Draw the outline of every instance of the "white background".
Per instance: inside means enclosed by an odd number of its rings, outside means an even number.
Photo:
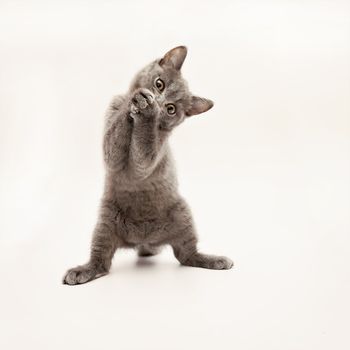
[[[237,349],[296,350],[349,349],[350,273],[350,7],[349,1],[106,1],[2,1],[0,5],[0,300],[0,349],[177,349]],[[201,250],[226,255],[234,259],[235,267],[229,272],[180,267],[169,249],[149,260],[138,260],[134,252],[117,252],[110,275],[83,286],[72,287],[60,285],[65,269],[86,261],[103,185],[103,168],[101,147],[104,112],[111,97],[126,90],[131,79],[138,69],[176,45],[188,45],[189,53],[182,70],[193,92],[215,101],[215,107],[204,115],[191,118],[173,134],[172,143],[177,163],[182,192],[192,207],[201,240]]]

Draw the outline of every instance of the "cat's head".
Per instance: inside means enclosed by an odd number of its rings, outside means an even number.
[[[187,54],[187,50],[185,46],[179,46],[169,51],[160,59],[158,59],[148,65],[137,74],[132,83],[130,89],[131,92],[138,88],[146,88],[152,91],[160,108],[160,127],[167,130],[171,130],[185,120],[185,118],[205,112],[213,106],[213,102],[211,100],[192,95],[188,88],[187,82],[182,77],[181,72],[181,68]]]

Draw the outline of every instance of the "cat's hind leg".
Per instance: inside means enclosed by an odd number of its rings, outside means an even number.
[[[123,240],[118,235],[118,229],[116,224],[114,210],[107,202],[102,203],[100,217],[94,232],[91,245],[90,259],[88,263],[78,266],[67,271],[63,278],[63,284],[73,285],[82,284],[108,274],[114,254],[116,249],[124,246]]]
[[[108,274],[111,264],[113,256],[117,248],[122,246],[118,244],[118,239],[114,232],[110,232],[106,227],[98,227],[101,225],[98,225],[95,230],[94,235],[92,240],[90,258],[89,262],[83,265],[78,266],[67,271],[63,279],[63,284],[73,285],[82,284],[103,276]]]
[[[224,256],[209,255],[198,252],[197,247],[197,237],[193,223],[190,211],[185,203],[182,203],[182,205],[178,206],[177,210],[171,218],[171,223],[167,226],[173,230],[168,243],[172,246],[175,256],[182,265],[196,267],[219,270],[231,269],[233,266],[233,261]]]
[[[210,255],[201,253],[197,251],[197,239],[190,232],[186,234],[179,236],[176,240],[171,243],[175,256],[182,265],[188,266],[205,268],[209,269],[222,270],[230,269],[234,266],[232,260],[224,256]]]

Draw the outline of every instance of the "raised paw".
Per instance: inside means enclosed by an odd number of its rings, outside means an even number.
[[[107,274],[108,272],[109,271],[102,270],[92,266],[88,264],[80,266],[78,266],[67,271],[63,279],[63,283],[65,284],[72,285],[82,284]]]
[[[154,103],[155,99],[154,95],[151,91],[147,89],[141,88],[136,91],[131,101],[130,113],[132,117],[137,117],[135,116],[139,114],[143,114],[147,113],[152,114],[152,111],[155,105]]]

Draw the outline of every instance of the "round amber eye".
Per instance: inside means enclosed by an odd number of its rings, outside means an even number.
[[[167,113],[170,115],[174,115],[176,112],[176,108],[174,104],[168,104],[167,107]]]
[[[158,77],[155,81],[155,83],[154,83],[156,88],[161,92],[164,90],[165,86],[164,82],[159,78]]]

